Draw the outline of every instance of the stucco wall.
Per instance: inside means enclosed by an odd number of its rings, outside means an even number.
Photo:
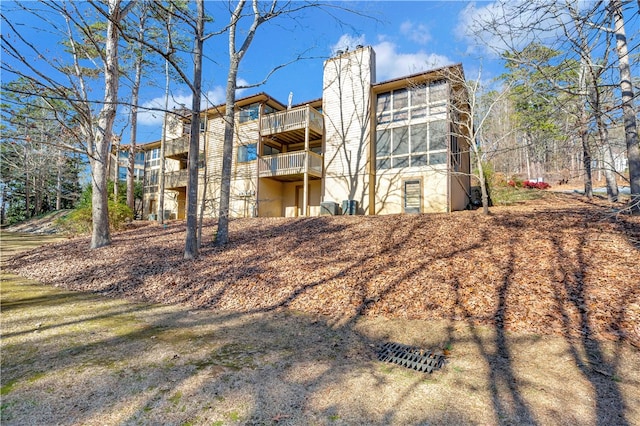
[[[446,167],[436,169],[434,168],[426,169],[410,168],[400,171],[392,170],[388,170],[376,176],[375,214],[393,214],[404,213],[404,182],[408,180],[421,180],[421,213],[447,212],[447,178]]]

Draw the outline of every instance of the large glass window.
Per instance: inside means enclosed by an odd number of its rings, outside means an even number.
[[[262,155],[275,155],[280,153],[280,151],[278,148],[269,146],[270,145],[263,145],[263,151]]]
[[[413,167],[431,165],[446,164],[449,135],[445,112],[441,107],[446,104],[448,97],[448,87],[444,80],[427,84],[382,93],[377,96],[376,116],[377,121],[376,144],[376,165],[378,169]],[[437,106],[435,110],[431,111],[431,106]]]
[[[150,168],[159,166],[160,162],[160,148],[156,148],[151,150],[147,152],[146,159],[146,164],[145,164],[147,168]]]
[[[259,113],[260,103],[254,103],[247,106],[241,107],[239,111],[239,122],[242,123],[258,119]]]
[[[438,120],[429,122],[407,125],[378,131],[376,136],[376,150],[377,168],[382,169],[431,165],[446,164],[447,146],[446,120]]]
[[[257,159],[257,143],[252,143],[254,144],[242,145],[238,147],[237,156],[237,161],[239,163],[252,161]]]

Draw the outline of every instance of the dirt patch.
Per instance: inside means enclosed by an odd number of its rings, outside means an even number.
[[[225,250],[206,245],[199,260],[187,263],[181,259],[185,225],[172,222],[166,229],[153,225],[115,234],[113,246],[89,252],[87,238],[60,242],[12,258],[13,270],[77,292],[2,279],[2,424],[322,424],[640,424],[640,356],[638,352],[638,241],[640,236],[638,218],[618,215],[608,206],[582,202],[571,197],[551,195],[537,204],[497,210],[488,219],[473,212],[448,215],[233,220],[231,243]],[[389,341],[448,352],[445,368],[430,375],[376,361],[375,347]],[[167,305],[136,303],[135,299],[162,302]]]

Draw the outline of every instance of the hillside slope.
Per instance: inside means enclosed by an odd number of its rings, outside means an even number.
[[[88,239],[82,238],[46,246],[13,259],[7,267],[24,276],[61,287],[149,301],[186,304],[195,307],[225,311],[257,312],[288,308],[325,316],[334,324],[349,322],[360,314],[417,319],[445,319],[492,324],[505,329],[583,337],[602,337],[626,340],[640,348],[640,218],[614,214],[608,206],[585,202],[571,195],[550,194],[533,205],[494,209],[489,217],[470,211],[451,214],[300,218],[262,218],[235,220],[231,225],[231,243],[224,249],[205,244],[197,261],[183,261],[184,222],[171,222],[166,229],[151,223],[113,235],[113,245],[89,252]],[[209,223],[202,234],[212,240],[213,223]]]

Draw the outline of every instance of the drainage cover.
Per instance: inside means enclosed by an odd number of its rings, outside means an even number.
[[[396,343],[390,342],[382,345],[377,352],[378,360],[386,362],[390,362],[419,371],[431,373],[433,370],[438,369],[443,365],[446,359],[444,355],[438,354],[431,351]]]

